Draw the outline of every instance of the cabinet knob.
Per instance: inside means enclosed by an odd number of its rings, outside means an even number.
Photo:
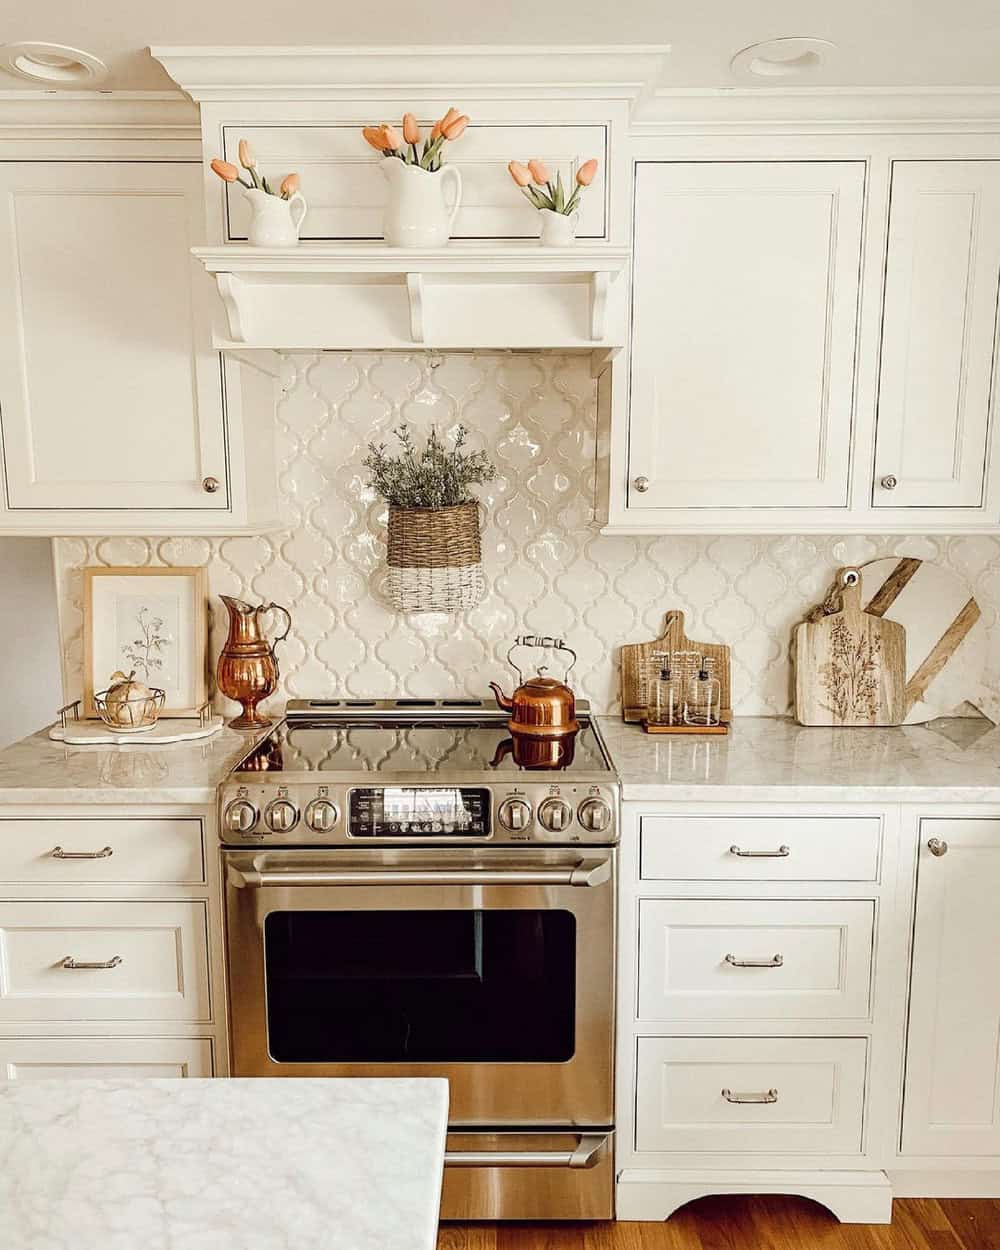
[[[935,837],[933,837],[928,840],[927,846],[932,855],[936,857],[941,857],[948,853],[949,845],[945,840]]]
[[[648,491],[650,483],[648,477],[644,476],[639,476],[634,479],[633,485],[637,492],[644,493]]]
[[[891,474],[888,474],[881,477],[880,484],[883,489],[890,491],[896,488],[898,484],[898,480],[896,476]]]
[[[220,482],[215,476],[209,476],[204,478],[202,483],[203,489],[206,493],[216,493],[220,487]]]

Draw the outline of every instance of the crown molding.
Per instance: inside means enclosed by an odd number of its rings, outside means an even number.
[[[199,109],[179,91],[118,92],[28,90],[0,90],[0,139],[63,139],[72,137],[100,140],[200,140]]]
[[[632,115],[636,134],[733,133],[751,129],[848,131],[856,133],[866,131],[995,131],[1000,128],[1000,86],[966,87],[897,87],[733,88],[656,88],[645,97]]]
[[[254,99],[311,100],[407,95],[413,99],[475,91],[477,98],[609,98],[635,101],[662,83],[669,46],[497,46],[227,47],[150,47],[151,53],[186,93],[199,102]]]

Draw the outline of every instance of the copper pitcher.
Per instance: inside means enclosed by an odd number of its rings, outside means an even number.
[[[258,703],[270,696],[277,687],[279,669],[275,653],[276,644],[286,638],[291,628],[291,617],[287,609],[274,603],[254,607],[230,596],[219,595],[229,614],[229,634],[220,656],[217,671],[217,688],[229,698],[241,704],[241,714],[230,722],[230,728],[255,730],[269,726],[273,722],[257,710]],[[266,636],[260,618],[269,613],[281,613],[285,622],[284,632],[271,639]]]
[[[551,648],[567,652],[573,658],[566,672],[567,679],[576,661],[576,654],[562,639],[535,635],[524,635],[515,639],[507,655],[508,662],[518,674],[519,684],[512,697],[507,697],[497,683],[489,682],[500,707],[511,713],[507,724],[513,735],[551,737],[575,734],[579,727],[575,712],[575,695],[567,683],[545,676],[545,667],[540,668],[538,675],[525,681],[522,671],[511,659],[516,647]]]

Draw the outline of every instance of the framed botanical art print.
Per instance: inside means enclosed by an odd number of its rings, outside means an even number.
[[[206,659],[207,651],[207,576],[203,567],[99,567],[84,568],[83,624],[84,706],[86,717],[97,717],[93,694],[106,688],[115,672],[131,673],[147,687],[164,689],[166,696],[162,716],[195,716],[207,697]]]

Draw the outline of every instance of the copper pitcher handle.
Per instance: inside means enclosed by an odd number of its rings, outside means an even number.
[[[271,642],[271,650],[273,655],[276,645],[287,638],[292,626],[292,618],[290,612],[283,606],[272,602],[267,605],[265,610],[272,612],[281,613],[285,619],[285,628],[283,633],[275,636]]]

